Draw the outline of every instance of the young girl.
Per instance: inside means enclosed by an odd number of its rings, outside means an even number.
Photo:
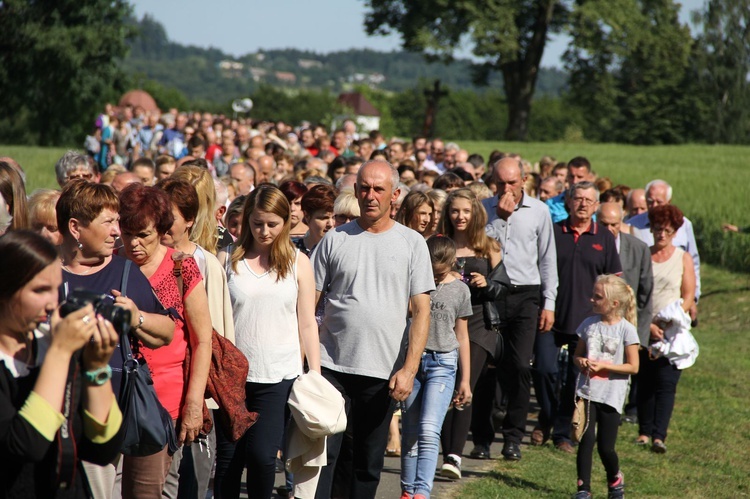
[[[434,236],[427,240],[437,289],[431,293],[431,319],[428,339],[414,384],[414,389],[403,405],[401,474],[402,499],[424,499],[430,497],[438,455],[441,429],[446,412],[452,400],[455,406],[465,406],[471,402],[469,345],[467,319],[472,313],[469,288],[450,273],[456,257],[456,248],[452,240],[443,236]],[[459,358],[462,372],[455,396],[453,391]]]
[[[633,292],[623,279],[613,275],[604,275],[597,278],[592,297],[593,311],[598,315],[587,318],[576,331],[580,337],[573,360],[581,372],[578,383],[577,395],[585,400],[587,427],[579,445],[577,457],[578,491],[576,499],[591,498],[590,485],[593,449],[596,440],[598,451],[607,474],[608,499],[624,498],[624,477],[620,469],[615,447],[620,419],[620,411],[623,406],[627,392],[629,375],[637,374],[639,367],[639,340],[636,327],[636,306]]]

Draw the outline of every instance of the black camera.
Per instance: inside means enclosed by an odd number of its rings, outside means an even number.
[[[112,323],[118,334],[124,334],[128,329],[131,319],[131,315],[130,311],[114,303],[114,297],[107,294],[94,292],[82,289],[76,289],[68,295],[66,301],[61,304],[59,311],[62,318],[71,313],[84,307],[89,304],[92,304],[96,315],[100,315]]]

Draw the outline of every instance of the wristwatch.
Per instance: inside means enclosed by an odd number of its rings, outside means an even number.
[[[92,384],[98,386],[102,385],[112,378],[112,371],[111,367],[109,365],[93,370],[84,372],[87,381]]]
[[[132,329],[137,330],[141,329],[143,324],[145,320],[143,314],[141,313],[140,315],[139,313],[138,324]]]

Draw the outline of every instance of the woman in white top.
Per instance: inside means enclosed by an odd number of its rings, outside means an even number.
[[[308,258],[293,247],[290,240],[291,210],[288,200],[277,187],[266,183],[251,192],[244,206],[240,240],[229,256],[223,251],[219,260],[231,259],[226,264],[235,325],[236,344],[248,359],[250,365],[246,387],[248,410],[263,414],[238,444],[218,494],[225,497],[238,497],[242,468],[247,466],[247,489],[249,497],[266,499],[271,496],[274,483],[276,454],[281,445],[288,413],[287,400],[294,379],[303,372],[303,359],[307,358],[309,369],[320,372],[320,352],[314,310],[315,287],[312,267]]]

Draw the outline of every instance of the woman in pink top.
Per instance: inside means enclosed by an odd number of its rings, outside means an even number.
[[[121,192],[120,199],[120,224],[126,256],[138,265],[164,307],[172,311],[175,321],[175,332],[171,343],[157,350],[141,349],[150,367],[157,395],[161,403],[179,424],[176,429],[179,444],[192,442],[198,437],[203,421],[204,396],[211,358],[211,324],[206,293],[198,266],[193,258],[186,258],[182,265],[183,290],[180,290],[178,282],[172,272],[174,267],[172,256],[175,250],[161,244],[162,237],[173,224],[170,199],[163,190],[133,183]],[[134,488],[142,485],[141,492],[151,497],[160,497],[167,474],[177,475],[181,450],[172,458],[163,451],[155,456],[125,458],[123,469],[123,498],[132,492],[134,497],[141,495]],[[188,346],[192,353],[187,385],[184,380],[184,362]]]

